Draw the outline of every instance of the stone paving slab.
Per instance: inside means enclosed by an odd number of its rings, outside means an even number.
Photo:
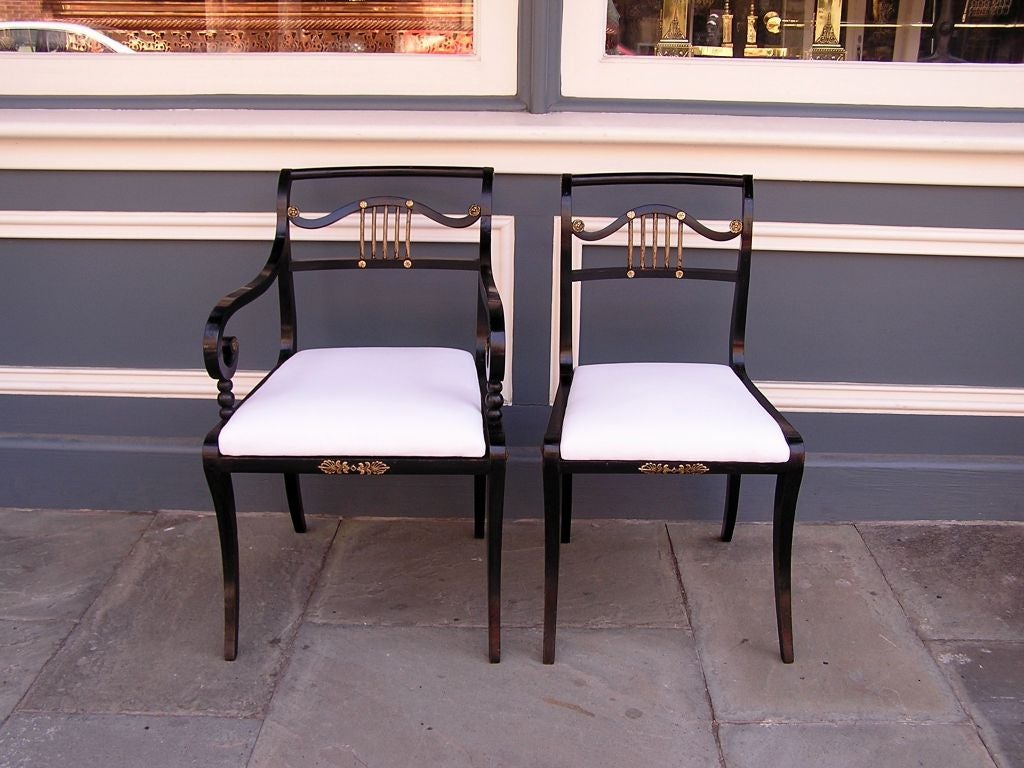
[[[363,519],[343,521],[310,610],[310,620],[320,623],[413,626],[486,626],[485,541],[474,539],[469,521]],[[615,627],[620,626],[687,627],[665,526],[660,522],[608,521],[575,521],[572,543],[562,546],[559,609],[559,626]],[[509,521],[503,530],[502,624],[507,627],[541,626],[543,605],[543,525],[538,521]]]
[[[416,768],[423,766],[568,767],[639,766],[720,768],[710,715],[690,634],[682,629],[567,630],[560,633],[559,659],[553,667],[539,664],[540,633],[534,629],[506,631],[501,664],[487,664],[484,639],[476,629],[368,627],[305,624],[299,634],[292,662],[276,694],[253,755],[250,768],[331,767]]]
[[[1024,768],[1024,643],[974,641],[970,642],[938,642],[929,644],[933,654],[959,694],[980,729],[986,744],[993,753],[1000,768]]]
[[[678,561],[713,705],[721,720],[884,720],[957,721],[965,718],[945,679],[910,626],[854,526],[798,526],[795,539],[794,602],[795,664],[783,665],[778,654],[771,561],[771,525],[738,525],[733,543],[720,542],[716,525],[676,523],[668,525]]]
[[[29,688],[43,666],[57,650],[60,644],[73,628],[72,622],[40,621],[12,621],[0,619],[0,723],[8,716]]]
[[[0,618],[27,620],[54,619],[76,619],[89,607],[120,561],[126,556],[153,519],[152,515],[124,513],[44,510],[0,510]]]
[[[73,713],[124,712],[170,714],[219,714],[246,717],[260,715],[269,701],[279,670],[337,526],[337,520],[311,517],[309,533],[294,534],[288,515],[244,515],[239,518],[241,570],[241,640],[238,660],[226,663],[222,657],[223,607],[220,557],[215,518],[211,515],[161,513],[53,660],[45,667],[21,706],[28,710]]]
[[[869,723],[818,724],[722,724],[719,732],[726,763],[731,768],[919,768],[924,765],[948,768],[993,768],[993,763],[973,728],[967,724],[934,725]]]
[[[19,714],[11,718],[0,733],[0,763],[6,768],[54,768],[68,766],[84,768],[244,768],[259,730],[260,721],[202,717],[155,717],[151,716]]]
[[[1024,641],[1024,524],[908,524],[860,524],[858,528],[918,632],[927,639],[991,639]]]

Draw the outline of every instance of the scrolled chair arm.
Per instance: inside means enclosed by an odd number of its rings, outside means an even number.
[[[504,313],[500,296],[489,271],[485,270],[482,275],[479,300],[477,356],[479,369],[486,382],[486,386],[483,396],[483,406],[486,419],[491,424],[499,424],[504,400],[502,393],[502,381],[505,375],[505,353],[506,343]]]
[[[235,408],[232,379],[237,369],[240,345],[237,337],[225,335],[227,323],[234,313],[260,296],[273,284],[278,274],[279,243],[275,244],[270,260],[254,279],[221,299],[213,309],[206,324],[203,339],[203,351],[205,366],[209,375],[218,382],[218,401],[221,419],[229,419]]]

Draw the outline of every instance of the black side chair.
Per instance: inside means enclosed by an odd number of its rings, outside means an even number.
[[[776,474],[773,545],[776,610],[782,661],[792,662],[791,560],[793,525],[804,460],[803,439],[753,384],[745,371],[744,352],[753,220],[753,182],[750,176],[687,174],[593,174],[562,177],[559,306],[559,380],[543,448],[545,527],[545,597],[543,663],[554,662],[560,543],[569,543],[574,473],[615,473],[665,475],[726,474],[728,479],[722,541],[732,540],[742,473]],[[646,294],[638,284],[646,279],[720,281],[733,284],[728,365],[703,363],[618,363],[574,366],[572,300],[574,283],[620,279],[626,281],[617,294],[623,301],[630,288]],[[609,224],[604,218],[593,232],[582,218],[574,218],[574,191],[593,187],[586,195],[626,195],[640,203],[626,210],[617,207]],[[626,227],[625,263],[617,267],[573,265],[573,240],[597,244]],[[738,243],[726,267],[688,267],[683,258],[693,250],[731,241]],[[702,197],[735,194],[738,217],[719,225],[702,219]],[[674,204],[645,204],[655,189]],[[721,254],[720,246],[705,253]]]
[[[491,267],[492,168],[367,167],[282,170],[278,181],[276,234],[267,263],[254,279],[218,302],[207,323],[203,343],[206,370],[218,383],[221,420],[204,439],[203,465],[217,515],[223,564],[225,620],[224,655],[229,661],[237,656],[239,609],[238,541],[232,473],[282,473],[294,531],[306,531],[299,474],[358,475],[367,483],[386,473],[474,475],[474,535],[484,538],[486,509],[489,659],[500,661],[500,578],[502,522],[506,453],[501,414],[505,351],[504,315]],[[344,347],[298,350],[294,273],[312,270],[350,270],[351,279],[358,281],[363,270],[393,270],[392,274],[431,270],[467,270],[477,272],[475,354],[461,349],[433,347]],[[276,284],[280,314],[280,353],[275,367],[241,403],[237,403],[231,385],[239,357],[238,340],[224,332],[232,315]],[[412,251],[412,232],[423,217],[451,229],[478,226],[479,250],[475,258],[416,258]],[[303,191],[351,179],[399,194],[369,196],[346,202],[327,213],[305,214],[292,203],[293,185],[302,181]],[[292,232],[328,227],[350,216],[358,218],[358,244],[339,244],[328,258],[292,259]],[[400,192],[412,187],[437,194],[446,191],[458,179],[480,191],[464,215],[448,215]]]

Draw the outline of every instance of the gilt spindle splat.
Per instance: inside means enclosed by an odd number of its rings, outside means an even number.
[[[647,270],[647,248],[648,244],[647,227],[648,219],[651,224],[651,256],[650,269],[659,269],[658,258],[661,252],[663,269],[671,269],[670,261],[673,248],[672,237],[672,219],[669,214],[647,213],[638,217],[635,211],[626,212],[627,226],[627,277],[634,278],[636,273],[634,264],[636,243],[635,225],[638,218],[640,222],[639,233],[639,269]],[[684,211],[678,211],[675,215],[676,222],[675,249],[675,277],[683,278],[683,222],[687,216]],[[663,240],[659,240],[663,228]]]
[[[370,209],[370,260],[376,260],[378,243],[380,244],[382,260],[403,259],[403,266],[409,269],[412,265],[411,254],[411,235],[412,213],[415,202],[407,199],[404,204],[405,209],[404,224],[404,244],[402,240],[402,211],[400,205],[376,204],[372,205],[366,201],[359,201],[359,268],[367,268],[366,252],[366,211]],[[378,209],[382,214],[381,228],[379,237],[377,221]]]

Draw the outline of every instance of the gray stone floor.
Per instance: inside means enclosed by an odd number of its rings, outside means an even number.
[[[541,665],[542,528],[538,521],[511,521],[505,528],[503,663],[486,663],[483,543],[472,538],[469,521],[312,517],[308,535],[294,535],[286,515],[242,515],[240,522],[243,600],[240,656],[233,664],[221,660],[220,572],[215,520],[204,514],[0,510],[0,766],[245,766],[262,767],[587,766],[770,768],[776,766],[1007,768],[1024,766],[1024,524],[804,524],[797,528],[794,574],[797,663],[785,666],[778,660],[772,601],[770,526],[740,524],[732,544],[719,542],[712,524],[578,520],[572,543],[564,548],[557,662]]]

